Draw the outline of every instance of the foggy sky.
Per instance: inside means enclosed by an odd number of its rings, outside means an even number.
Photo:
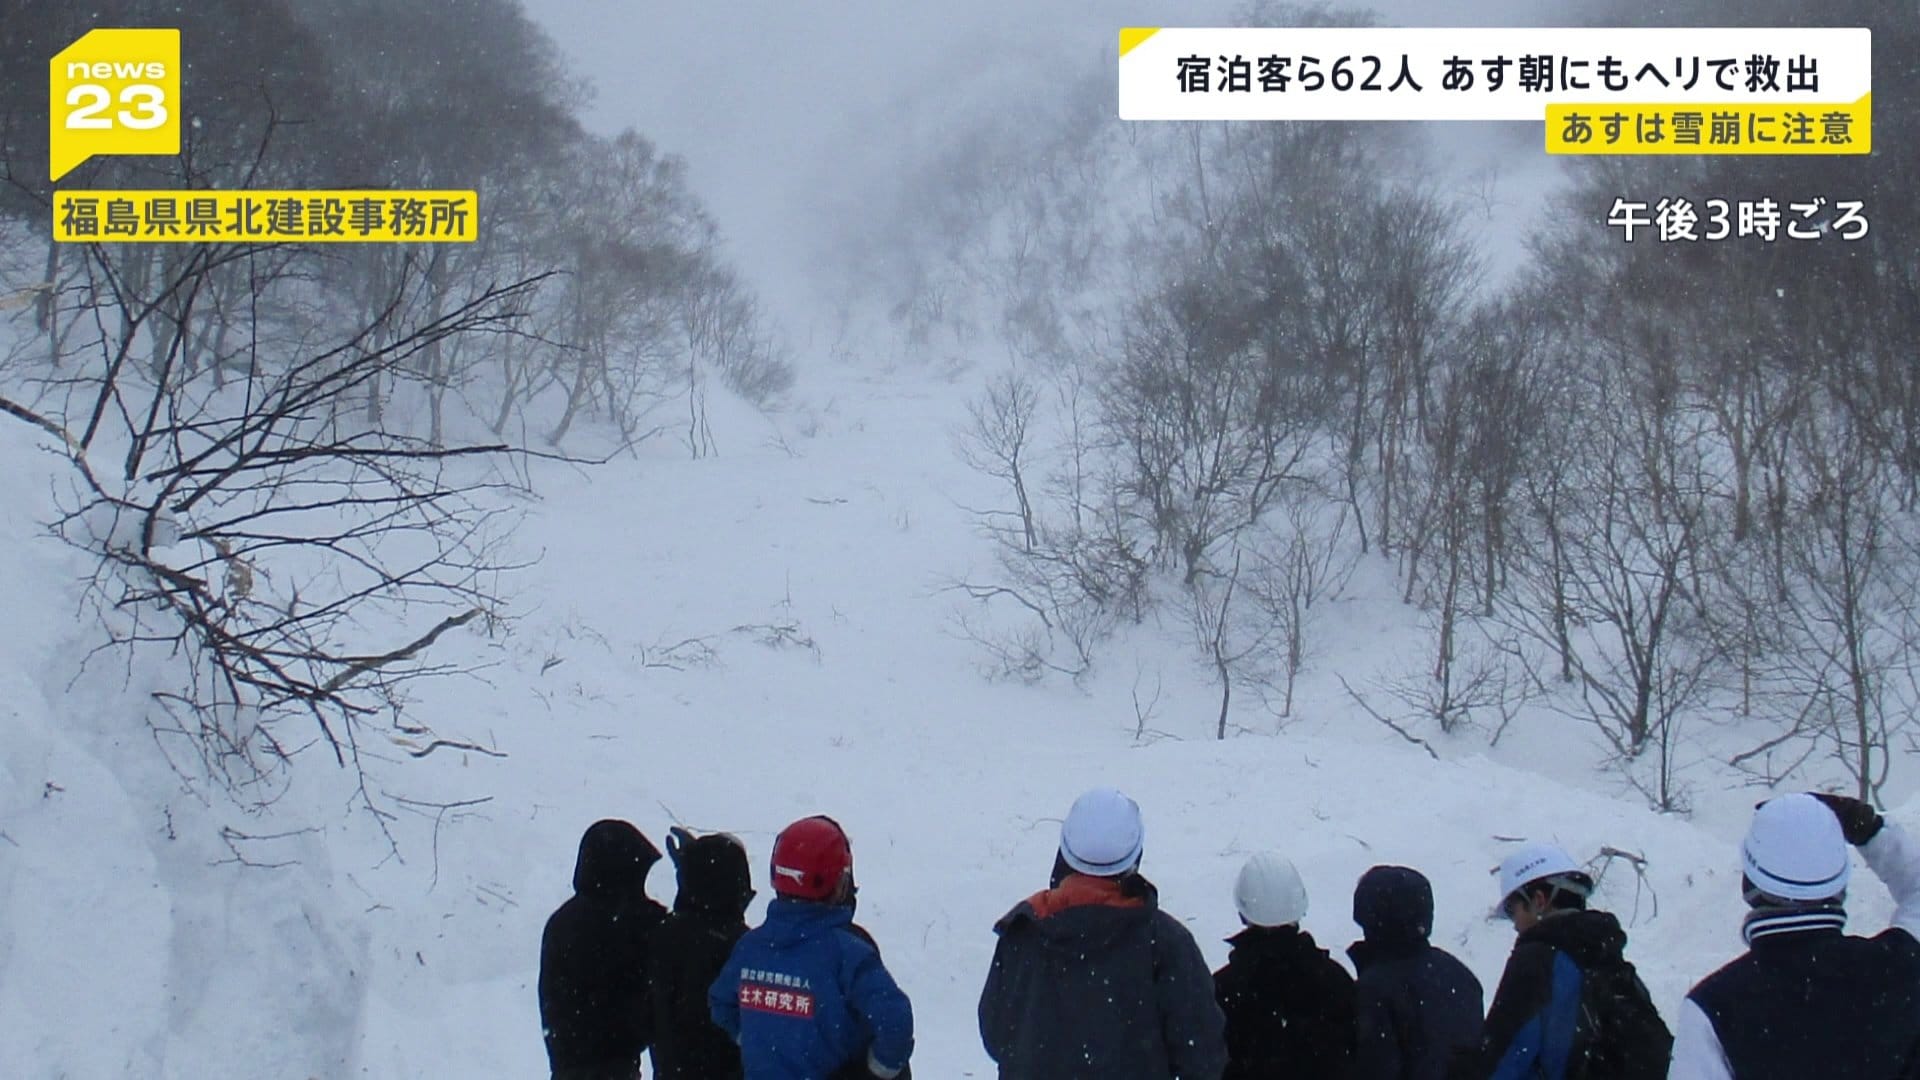
[[[1217,26],[1239,4],[1165,0],[991,0],[935,6],[888,0],[837,0],[830,5],[798,5],[786,0],[715,0],[709,3],[665,3],[648,0],[525,0],[528,11],[558,43],[574,75],[588,78],[597,90],[586,116],[590,129],[607,134],[631,126],[689,161],[692,185],[716,215],[745,277],[761,290],[789,331],[805,336],[802,283],[827,209],[842,196],[885,184],[875,173],[890,133],[879,118],[928,113],[937,117],[947,98],[990,95],[1016,110],[1026,94],[1044,92],[1050,62],[1067,59],[1077,68],[1112,48],[1120,26]],[[1530,211],[1553,168],[1543,152],[1514,144],[1519,126],[1462,125],[1447,141],[1459,147],[1463,173],[1496,156],[1503,162],[1502,203],[1489,222],[1496,263],[1516,256],[1502,223]],[[1440,26],[1558,25],[1560,0],[1379,0],[1369,6],[1388,24]]]

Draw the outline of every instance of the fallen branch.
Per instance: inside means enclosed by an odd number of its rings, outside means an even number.
[[[1379,722],[1409,742],[1425,750],[1434,761],[1441,760],[1439,755],[1427,741],[1410,733],[1393,720],[1381,714],[1368,704],[1347,682],[1344,677],[1336,674],[1336,677],[1347,692],[1362,709]]]
[[[1633,867],[1636,875],[1636,885],[1634,907],[1629,919],[1629,926],[1636,924],[1639,910],[1640,893],[1644,890],[1649,898],[1652,908],[1650,918],[1658,918],[1658,897],[1647,876],[1648,861],[1644,855],[1605,845],[1600,850],[1594,861],[1602,864],[1595,876],[1596,887],[1604,878],[1605,871],[1615,859],[1623,860]]]
[[[474,607],[459,615],[445,619],[426,634],[411,643],[393,651],[376,657],[360,658],[325,682],[321,688],[324,692],[331,694],[353,678],[397,661],[411,658],[424,649],[430,646],[446,631],[464,625],[483,613],[480,608]]]
[[[469,742],[443,739],[434,739],[422,748],[408,750],[409,755],[415,758],[422,758],[441,747],[477,752],[491,757],[504,759],[508,756],[506,753],[480,746]]]
[[[433,864],[428,893],[432,892],[437,885],[438,875],[438,838],[441,825],[448,811],[480,805],[492,800],[491,796],[445,803],[416,800],[394,795],[388,791],[385,795],[396,804],[413,812],[423,814],[427,810],[433,810],[434,823],[431,844]]]

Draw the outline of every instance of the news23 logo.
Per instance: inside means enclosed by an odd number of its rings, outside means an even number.
[[[49,71],[50,179],[57,181],[94,155],[172,155],[180,152],[180,32],[176,29],[114,29],[92,30],[52,58]]]

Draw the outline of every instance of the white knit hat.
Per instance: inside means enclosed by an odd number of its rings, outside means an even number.
[[[1241,870],[1236,883],[1234,897],[1239,914],[1250,926],[1275,927],[1298,923],[1308,911],[1308,897],[1304,884],[1291,861],[1276,853],[1262,852],[1251,857]]]
[[[1767,895],[1791,901],[1819,901],[1837,897],[1846,891],[1851,869],[1848,847],[1837,817],[1827,806],[1808,794],[1796,793],[1773,798],[1757,809],[1742,847],[1743,869],[1750,882]]]
[[[1069,812],[1061,830],[1060,853],[1070,868],[1083,874],[1099,877],[1118,876],[1137,867],[1143,850],[1144,828],[1139,808],[1131,798],[1112,788],[1099,788],[1087,792],[1078,798]]]

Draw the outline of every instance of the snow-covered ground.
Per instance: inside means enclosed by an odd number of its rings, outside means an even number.
[[[1313,895],[1306,926],[1336,951],[1352,939],[1350,885],[1371,864],[1410,863],[1435,881],[1438,942],[1458,952],[1492,991],[1512,930],[1490,918],[1493,867],[1516,838],[1559,840],[1584,859],[1609,844],[1647,856],[1647,889],[1620,863],[1604,879],[1600,900],[1631,923],[1631,954],[1669,1013],[1688,984],[1739,950],[1736,839],[1757,793],[1703,773],[1692,819],[1655,816],[1596,765],[1592,741],[1571,721],[1530,714],[1490,757],[1480,736],[1440,742],[1440,763],[1354,710],[1335,683],[1409,668],[1420,620],[1370,566],[1322,622],[1315,664],[1285,729],[1250,705],[1234,721],[1255,731],[1211,741],[1217,697],[1177,627],[1143,627],[1110,643],[1088,684],[1003,685],[982,678],[978,649],[955,632],[949,580],[988,565],[966,510],[999,494],[954,459],[950,436],[970,388],[910,372],[884,376],[804,368],[799,407],[770,419],[740,408],[716,415],[719,456],[687,461],[666,448],[591,470],[537,467],[539,499],[515,543],[540,563],[511,580],[513,623],[493,636],[464,629],[437,644],[435,658],[482,666],[474,676],[416,685],[412,714],[444,734],[498,747],[505,759],[445,751],[376,763],[381,791],[425,803],[486,802],[398,816],[398,857],[342,793],[340,771],[311,751],[272,814],[253,819],[191,790],[164,765],[144,719],[147,672],[106,653],[81,670],[95,624],[77,603],[84,560],[43,533],[64,468],[24,424],[0,423],[0,642],[0,939],[0,1073],[10,1077],[454,1077],[543,1075],[534,987],[541,922],[565,897],[578,833],[599,816],[627,817],[658,840],[670,823],[738,832],[750,846],[764,900],[767,846],[787,820],[824,811],[845,823],[855,843],[861,914],[917,1008],[919,1076],[990,1076],[973,1019],[999,913],[1045,882],[1060,814],[1083,787],[1112,782],[1136,795],[1147,813],[1146,871],[1217,964],[1235,924],[1229,886],[1246,852],[1276,847],[1296,859]],[[1853,906],[1857,926],[1885,925],[1887,896],[1863,874]],[[1134,689],[1161,685],[1150,739],[1135,739]],[[222,843],[221,826],[259,837],[316,827],[284,838]],[[672,897],[671,868],[651,879],[656,897]]]

